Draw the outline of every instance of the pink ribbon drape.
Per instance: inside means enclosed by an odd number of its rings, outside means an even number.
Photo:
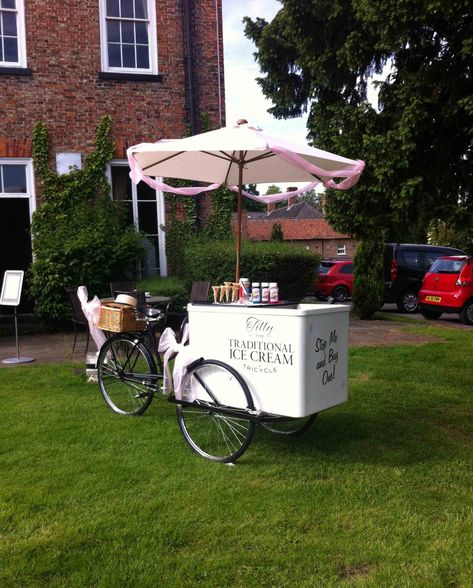
[[[338,170],[328,171],[313,164],[306,161],[303,157],[296,153],[288,150],[280,146],[274,145],[269,145],[270,149],[277,154],[283,159],[295,166],[300,168],[317,177],[342,178],[346,179],[337,184],[332,180],[321,181],[326,188],[344,190],[348,189],[357,183],[365,166],[365,162],[359,159],[354,167],[337,169]]]
[[[101,304],[98,297],[94,296],[93,300],[88,301],[88,292],[86,286],[79,286],[77,290],[77,294],[80,301],[84,314],[88,321],[90,333],[96,345],[98,351],[100,351],[101,346],[106,342],[106,338],[102,330],[95,326],[99,319],[100,309]]]

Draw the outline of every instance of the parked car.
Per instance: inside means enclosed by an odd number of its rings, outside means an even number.
[[[352,296],[354,275],[353,277],[353,264],[352,260],[322,260],[320,267],[318,269],[318,274],[314,283],[314,289],[316,296],[323,298],[331,297],[338,302],[343,302]]]
[[[442,313],[458,313],[463,324],[473,325],[473,259],[465,256],[447,256],[436,259],[424,277],[422,287],[419,293],[420,312],[428,319],[438,319]]]
[[[413,313],[418,311],[418,293],[422,284],[422,280],[427,270],[435,260],[442,256],[465,255],[463,251],[451,247],[416,244],[403,244],[389,243],[385,245],[384,260],[384,303],[396,303],[400,312]]]

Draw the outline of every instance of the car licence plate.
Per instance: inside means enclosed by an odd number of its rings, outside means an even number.
[[[426,296],[426,301],[433,302],[441,302],[441,297],[437,296]]]

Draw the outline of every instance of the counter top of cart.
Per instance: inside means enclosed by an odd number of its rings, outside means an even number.
[[[350,309],[348,305],[326,304],[310,304],[291,302],[284,302],[277,304],[257,304],[223,303],[219,304],[211,303],[189,303],[188,310],[192,312],[216,313],[223,312],[234,314],[243,313],[241,314],[258,313],[265,315],[274,314],[280,316],[301,316],[323,314],[330,314],[339,312],[348,313]]]

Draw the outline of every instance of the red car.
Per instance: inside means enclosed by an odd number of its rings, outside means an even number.
[[[353,264],[352,260],[323,260],[318,270],[318,274],[314,283],[314,289],[316,296],[324,298],[330,297],[334,299],[338,302],[343,302],[352,296],[354,275],[353,274]]]
[[[465,256],[445,256],[437,259],[431,266],[425,275],[419,295],[419,300],[421,312],[427,319],[438,319],[442,313],[458,313],[463,324],[473,325],[473,259]]]

